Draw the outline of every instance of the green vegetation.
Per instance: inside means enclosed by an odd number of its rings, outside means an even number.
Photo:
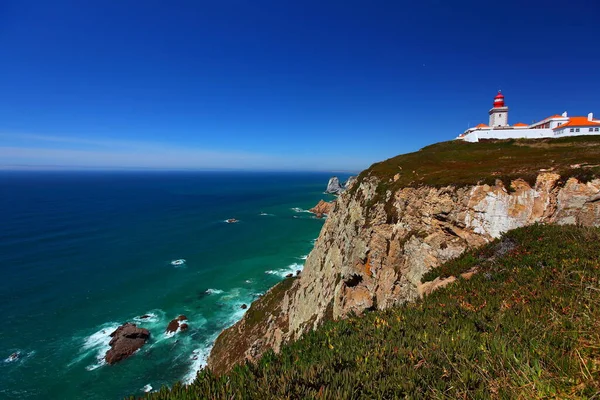
[[[457,140],[430,145],[416,152],[402,155],[374,164],[359,175],[357,182],[349,192],[356,191],[360,182],[371,176],[378,177],[381,181],[377,189],[378,196],[371,203],[379,202],[389,189],[393,192],[399,188],[425,185],[440,187],[448,185],[461,186],[483,183],[493,184],[498,178],[507,185],[513,180],[519,177],[533,185],[540,170],[550,170],[561,175],[562,179],[576,177],[585,182],[600,175],[600,136],[578,136],[557,139],[515,140],[490,140],[477,143],[469,143]],[[398,180],[392,180],[397,173]]]
[[[185,387],[180,385],[149,395],[150,399],[384,399],[401,398],[423,399],[540,398],[599,398],[600,392],[600,229],[535,225],[509,232],[500,240],[468,253],[428,274],[427,278],[452,275],[477,267],[478,273],[469,280],[463,279],[415,303],[382,312],[378,311],[336,322],[329,322],[315,332],[308,333],[300,341],[284,347],[279,355],[269,352],[255,365],[238,366],[228,374],[218,377],[208,371],[202,371],[193,385]]]

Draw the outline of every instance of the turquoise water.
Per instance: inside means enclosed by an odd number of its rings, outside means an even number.
[[[31,399],[117,399],[181,380],[189,381],[203,364],[213,341],[220,331],[243,316],[242,304],[248,304],[288,274],[302,268],[304,258],[310,251],[323,223],[305,211],[321,199],[332,199],[322,193],[331,174],[311,173],[213,173],[2,172],[0,176],[0,271],[0,398]],[[128,320],[151,331],[151,340],[133,356],[116,365],[106,366],[102,360],[112,330]],[[164,333],[167,323],[180,314],[188,316],[190,330],[169,336]],[[184,265],[174,266],[171,261],[185,258]],[[237,218],[240,222],[233,224],[224,223],[227,218]],[[20,357],[13,361],[8,358],[15,351]],[[145,314],[152,316],[144,320],[136,318]]]

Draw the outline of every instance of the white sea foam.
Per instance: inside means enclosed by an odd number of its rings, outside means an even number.
[[[162,318],[155,312],[149,312],[141,316],[134,317],[133,320],[138,323],[143,324],[152,323],[157,323]],[[145,316],[147,318],[141,318]],[[161,312],[161,314],[165,314],[163,313]]]
[[[180,328],[182,324],[188,324],[189,326],[189,321],[186,319],[181,319],[183,320],[179,320],[179,324],[177,329],[175,331],[171,332],[164,332],[164,337],[166,338],[170,338],[179,333],[180,331],[181,333],[181,328]]]
[[[274,214],[262,212],[258,215],[263,216],[275,216]]]
[[[96,369],[106,364],[104,357],[106,353],[110,348],[109,343],[111,339],[110,334],[116,330],[119,326],[119,324],[111,322],[103,325],[101,329],[85,338],[84,342],[81,348],[82,354],[74,361],[76,362],[86,357],[91,353],[95,353],[96,363],[86,366],[86,370],[91,371]]]
[[[245,279],[245,283],[250,284],[252,283],[252,280],[251,279],[247,279],[246,281]]]
[[[209,288],[209,289],[206,290],[207,295],[208,294],[221,294],[225,292],[222,290]]]
[[[25,352],[21,350],[14,350],[5,360],[4,358],[3,362],[8,364],[11,363],[21,363],[34,356],[35,352],[34,350],[27,352]]]
[[[143,392],[148,393],[152,391],[153,389],[153,388],[150,384],[146,384],[142,389]]]
[[[306,210],[298,207],[295,207],[291,208],[291,210],[297,213],[312,213],[308,210]]]
[[[211,340],[210,345],[194,350],[190,356],[191,366],[189,372],[184,376],[182,380],[184,384],[188,385],[192,383],[195,379],[198,373],[201,369],[207,365],[207,360],[217,335]]]
[[[296,258],[298,258],[298,259],[302,260],[306,260],[308,257],[308,255],[304,255]]]
[[[184,266],[186,264],[186,260],[184,259],[176,259],[171,261],[170,264],[177,267]]]
[[[304,268],[304,264],[294,263],[285,268],[274,270],[269,270],[265,271],[266,274],[275,275],[284,278],[288,275],[291,274],[296,275],[296,271],[300,270],[300,271]]]

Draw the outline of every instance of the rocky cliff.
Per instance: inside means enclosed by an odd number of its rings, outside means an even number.
[[[447,158],[448,150],[416,154],[423,160],[431,161],[431,169],[421,160],[422,168],[413,170],[409,156],[375,166],[365,172],[335,201],[300,277],[289,279],[278,285],[253,304],[242,320],[224,332],[217,340],[208,361],[209,367],[219,374],[245,359],[254,360],[269,348],[278,351],[282,343],[295,340],[327,319],[338,319],[352,312],[358,314],[374,309],[383,309],[416,299],[422,289],[421,277],[432,268],[459,255],[468,248],[482,245],[498,237],[504,231],[535,223],[600,225],[600,179],[596,178],[598,165],[569,164],[577,154],[570,154],[557,162],[552,150],[565,151],[559,142],[550,143],[551,151],[535,142],[529,150],[533,163],[524,167],[524,160],[514,161],[514,170],[502,167],[509,152],[494,155],[491,162],[481,154],[484,164],[472,153],[468,154],[467,167],[479,165],[479,171],[489,168],[501,171],[485,175],[505,177],[491,182],[444,184],[443,179],[459,172],[451,169],[460,164],[459,153]],[[598,160],[600,138],[591,139],[585,158]],[[484,145],[465,149],[496,149]],[[469,180],[463,176],[473,173],[469,168],[460,179]],[[546,163],[537,164],[544,158],[541,153],[546,154]],[[381,173],[383,165],[388,173]]]

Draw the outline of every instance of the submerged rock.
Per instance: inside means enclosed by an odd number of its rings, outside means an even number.
[[[247,305],[246,304],[242,304],[241,307],[241,309],[247,309]]]
[[[150,337],[150,333],[147,329],[139,328],[134,324],[126,323],[110,334],[112,338],[109,344],[112,347],[106,352],[105,359],[108,364],[113,364],[122,360],[132,355],[136,351],[143,346]]]

